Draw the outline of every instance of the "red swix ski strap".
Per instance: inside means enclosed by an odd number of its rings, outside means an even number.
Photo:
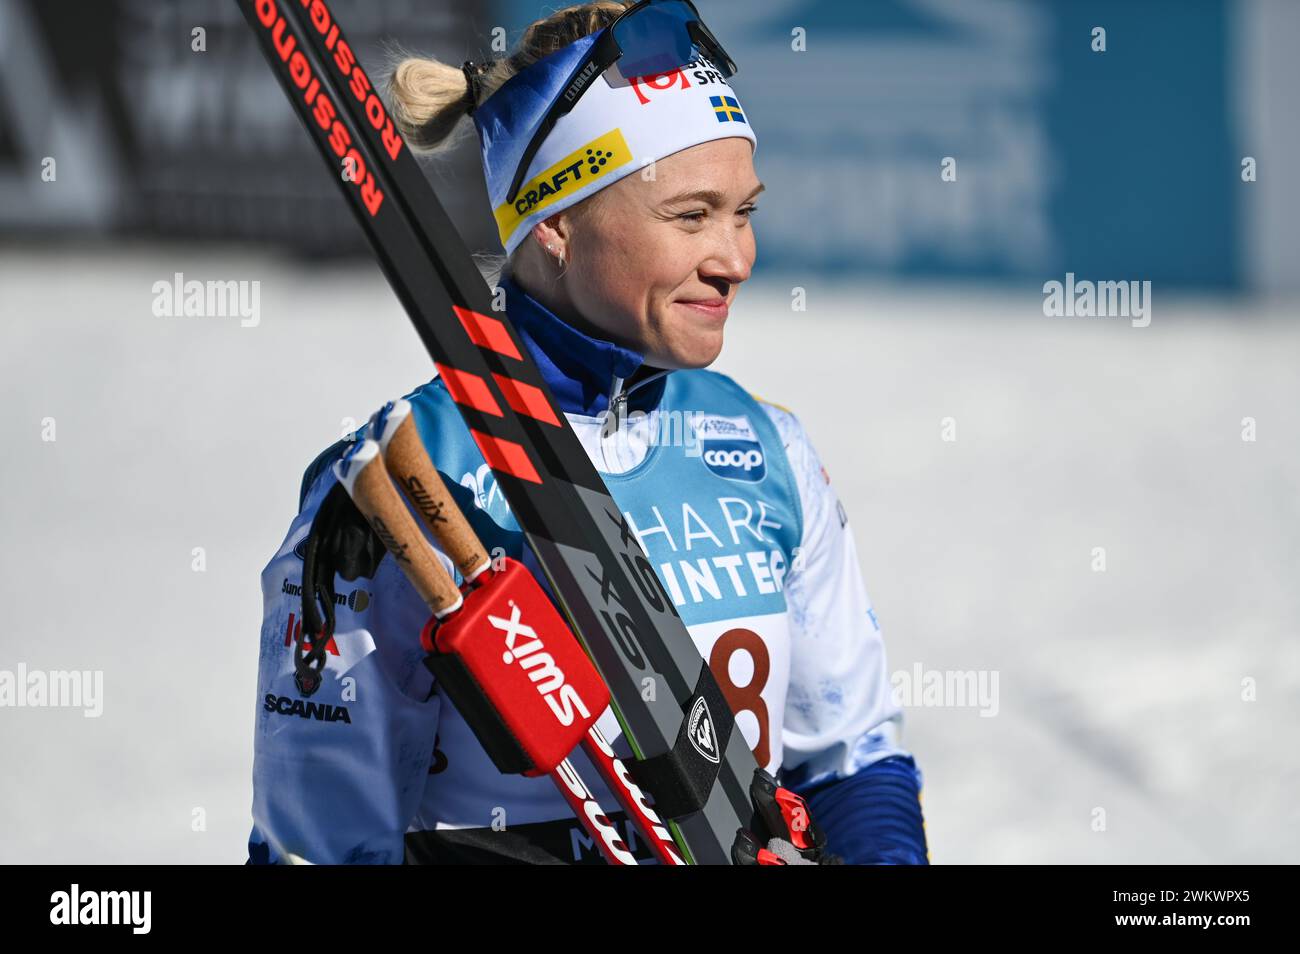
[[[441,620],[432,617],[421,634],[428,667],[501,772],[535,776],[550,773],[581,743],[588,730],[610,703],[609,691],[585,651],[527,568],[511,558],[502,558],[465,590],[463,607]]]

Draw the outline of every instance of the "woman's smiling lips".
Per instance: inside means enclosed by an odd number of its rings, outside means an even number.
[[[679,299],[676,303],[690,308],[701,314],[717,319],[724,319],[728,316],[729,308],[726,298],[718,297],[714,298],[693,300]]]

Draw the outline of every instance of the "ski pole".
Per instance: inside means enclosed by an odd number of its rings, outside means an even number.
[[[389,477],[379,445],[371,439],[357,443],[334,467],[335,474],[433,615],[422,636],[423,641],[436,626],[449,623],[464,606],[466,600],[415,523]],[[636,859],[568,759],[563,757],[546,771],[608,863],[618,865],[636,865]],[[483,713],[484,700],[471,698],[461,712],[479,733],[468,710],[490,718],[495,715],[504,727],[505,721],[499,712]],[[516,718],[513,727],[516,738],[539,722],[527,718]],[[609,703],[606,690],[601,710]],[[503,743],[499,741],[488,746],[490,751]]]
[[[409,402],[398,400],[388,404],[372,418],[370,434],[378,443],[389,474],[414,506],[425,526],[469,583],[478,579],[491,565],[486,551],[465,516],[450,495],[419,436]],[[648,803],[644,792],[635,784],[625,766],[593,723],[580,743],[594,767],[661,863],[681,866],[685,863],[668,829]]]

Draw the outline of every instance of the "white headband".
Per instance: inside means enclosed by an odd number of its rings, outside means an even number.
[[[482,143],[485,172],[500,239],[507,255],[512,254],[537,223],[660,159],[705,142],[732,137],[746,137],[756,149],[757,139],[730,85],[706,60],[699,60],[668,73],[625,82],[614,66],[591,83],[568,114],[559,119],[531,162],[514,203],[505,201],[521,154],[549,104],[567,84],[567,65],[591,43],[586,37],[521,72],[478,107],[474,115]]]

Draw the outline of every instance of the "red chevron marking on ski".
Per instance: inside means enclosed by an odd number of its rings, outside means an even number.
[[[541,390],[535,386],[494,372],[493,377],[506,399],[509,405],[516,413],[523,414],[558,427],[560,423],[553,408]]]
[[[451,396],[457,403],[497,417],[504,417],[503,411],[482,377],[444,365],[437,364],[439,375],[444,381]]]
[[[457,306],[453,306],[455,313],[472,341],[476,345],[517,360],[523,360],[508,331],[500,320],[482,314],[470,309]]]
[[[526,450],[518,443],[486,434],[470,428],[470,433],[478,446],[487,464],[495,471],[505,472],[521,479],[540,484],[542,480],[529,458]]]

